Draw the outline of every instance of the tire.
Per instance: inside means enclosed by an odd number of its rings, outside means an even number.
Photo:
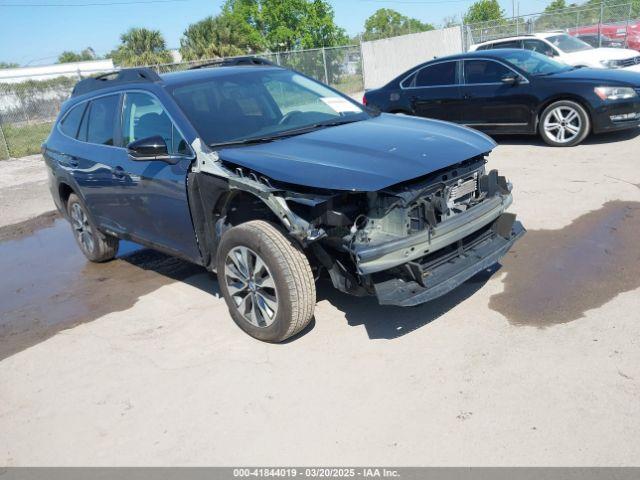
[[[577,145],[585,139],[590,131],[590,118],[583,106],[578,103],[567,100],[563,100],[552,103],[544,110],[540,117],[539,127],[539,132],[543,140],[549,145],[557,147],[569,147]]]
[[[108,261],[112,259],[116,256],[119,246],[119,242],[118,238],[102,233],[98,230],[91,220],[84,205],[76,194],[71,194],[68,199],[67,204],[67,208],[68,218],[71,224],[76,241],[82,252],[88,260],[99,263]]]
[[[303,330],[311,320],[315,306],[316,296],[314,277],[305,254],[273,225],[265,221],[255,220],[238,225],[226,231],[222,237],[217,256],[217,272],[219,284],[233,320],[243,330],[254,338],[268,342],[281,342]]]

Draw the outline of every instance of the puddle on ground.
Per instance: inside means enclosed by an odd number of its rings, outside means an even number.
[[[196,274],[205,273],[204,269],[185,261],[143,248],[130,242],[121,242],[118,259],[102,264],[89,263],[77,247],[68,222],[60,218],[52,218],[44,219],[40,218],[33,220],[37,227],[21,224],[18,230],[4,232],[4,238],[11,238],[0,243],[0,353],[0,360],[54,335],[59,331],[81,323],[90,321],[115,311],[123,311],[132,307],[140,297],[174,281],[187,281]],[[215,282],[212,277],[211,282],[194,281],[196,286],[216,292]]]
[[[0,360],[78,324],[88,322],[115,311],[124,311],[132,307],[140,297],[174,281],[183,281],[217,295],[217,285],[214,277],[203,277],[204,269],[187,262],[122,241],[118,259],[102,264],[87,262],[76,245],[69,224],[60,217],[35,218],[34,225],[26,223],[15,229],[3,228],[0,251]],[[564,229],[529,231],[504,259],[502,271],[506,272],[504,292],[490,298],[490,307],[504,315],[515,325],[546,326],[578,319],[588,310],[606,303],[619,293],[639,288],[640,281],[640,202],[609,202],[601,209],[582,216]],[[340,296],[345,312],[354,306],[371,308],[371,314],[383,312],[373,299],[359,301],[346,296]],[[438,305],[445,311],[465,298],[452,292],[440,302],[430,303],[430,310]],[[394,312],[405,320],[421,310],[411,309]]]
[[[601,209],[585,214],[563,229],[530,231],[520,240],[503,260],[503,271],[507,273],[504,282],[504,292],[491,297],[489,306],[509,319],[513,324],[543,327],[580,319],[586,311],[603,305],[620,293],[640,288],[640,202],[613,201],[605,204]]]

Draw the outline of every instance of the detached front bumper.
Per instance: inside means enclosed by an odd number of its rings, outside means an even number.
[[[413,262],[405,264],[406,275],[393,276],[392,272],[381,272],[373,283],[380,305],[414,306],[432,300],[449,292],[479,272],[498,262],[526,231],[520,222],[515,221],[515,214],[504,213],[492,223],[483,229],[470,235],[447,248]]]

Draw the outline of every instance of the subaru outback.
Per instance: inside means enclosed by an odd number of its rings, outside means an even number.
[[[248,334],[263,341],[280,342],[300,332],[311,320],[316,302],[316,280],[326,276],[339,291],[355,295],[375,295],[381,305],[413,306],[437,298],[498,261],[525,231],[513,214],[504,212],[512,201],[511,184],[494,170],[485,169],[486,158],[496,144],[482,133],[446,122],[372,112],[343,94],[300,73],[252,57],[159,76],[148,68],[127,69],[78,82],[43,146],[54,202],[70,223],[79,247],[89,260],[101,263],[115,258],[121,238],[188,260],[216,273],[221,290],[234,322]]]

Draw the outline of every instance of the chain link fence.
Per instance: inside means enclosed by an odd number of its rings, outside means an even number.
[[[15,158],[38,153],[42,142],[46,139],[63,102],[68,99],[75,83],[83,77],[73,69],[58,77],[40,80],[33,76],[11,83],[0,83],[0,159]],[[347,94],[354,95],[364,91],[364,84],[361,51],[358,45],[273,53],[269,53],[257,55],[279,65],[294,69],[319,80]],[[161,74],[183,70],[219,59],[213,59],[147,66]],[[95,74],[104,73],[96,70]]]
[[[546,12],[522,16],[509,19],[462,25],[463,37],[463,48],[467,51],[471,45],[504,37],[553,31],[562,31],[581,38],[593,46],[607,47],[612,46],[630,48],[640,51],[640,3],[606,3],[576,6]]]

